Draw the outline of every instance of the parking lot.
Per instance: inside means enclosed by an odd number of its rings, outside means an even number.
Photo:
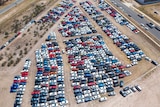
[[[106,105],[111,106],[113,105],[115,101],[119,102],[123,102],[129,100],[128,105],[130,101],[134,96],[134,100],[140,99],[138,96],[142,95],[145,91],[146,85],[144,85],[140,82],[142,86],[142,92],[129,95],[124,99],[119,93],[120,89],[120,81],[123,80],[125,86],[148,70],[155,66],[148,61],[146,61],[144,57],[143,60],[139,61],[137,65],[133,66],[129,66],[132,68],[126,68],[128,64],[131,64],[132,62],[122,50],[117,45],[113,43],[113,38],[108,37],[104,31],[101,28],[79,4],[78,0],[69,11],[70,13],[74,8],[79,9],[95,29],[97,33],[92,33],[74,37],[63,37],[58,28],[59,24],[64,20],[67,13],[60,18],[50,30],[46,33],[44,37],[40,39],[36,45],[31,50],[26,57],[30,58],[32,63],[26,87],[26,91],[24,94],[24,100],[22,103],[22,107],[30,107],[31,103],[32,96],[37,93],[38,94],[43,93],[43,95],[51,96],[49,90],[54,91],[54,88],[58,89],[58,87],[65,87],[54,93],[50,92],[53,94],[57,93],[56,104],[61,104],[60,102],[67,103],[67,106],[72,107],[79,107],[83,106],[88,107],[105,107]],[[159,51],[153,46],[149,43],[145,41],[143,37],[141,37],[141,33],[137,34],[133,33],[130,29],[126,31],[127,27],[122,26],[118,23],[105,12],[104,16],[108,18],[113,25],[117,27],[121,33],[128,36],[122,36],[127,38],[132,41],[150,58],[159,62]],[[14,94],[10,94],[8,89],[3,91],[2,96],[10,96],[3,99],[8,101],[8,98],[15,98]],[[46,100],[47,99],[43,97],[38,100],[41,101],[43,107],[46,101],[49,106],[55,105],[55,103],[51,104],[49,101],[50,97]],[[20,63],[17,69],[13,68],[13,71],[17,71],[14,73],[10,73],[10,76],[5,76],[13,79],[13,74],[17,74],[19,69],[22,64]],[[47,38],[52,39],[57,38],[56,42],[52,43],[45,41]],[[39,85],[34,84],[41,84],[40,88],[45,87],[41,90],[47,90],[47,92],[35,91],[38,90]],[[91,1],[98,11],[104,13],[98,9],[96,2]],[[51,32],[55,32],[56,37],[48,36]],[[5,79],[1,79],[7,82],[11,87],[11,81]],[[6,106],[9,107],[13,105],[14,101],[12,101]],[[100,96],[102,102],[107,97],[107,101],[100,103],[99,100]],[[45,73],[40,71],[45,69],[46,72],[48,71],[51,73]],[[122,104],[115,107],[122,107],[125,103],[119,103]],[[38,104],[36,99],[32,99],[32,105],[34,101]],[[0,83],[1,86],[8,87],[7,85]],[[6,75],[6,73],[1,73],[0,75],[2,76]],[[36,77],[36,75],[44,76],[46,77]],[[43,68],[39,68],[42,62]],[[52,66],[48,65],[49,61]],[[0,102],[3,106],[5,103]],[[57,45],[57,43],[59,47],[55,48]],[[39,55],[40,52],[44,54]],[[46,57],[50,59],[50,60],[44,58]],[[56,98],[51,97],[52,100]],[[41,51],[37,50],[41,48]],[[57,68],[56,66],[62,66]],[[55,83],[55,77],[57,81]],[[51,80],[52,84],[49,84]],[[76,104],[80,102],[82,104]],[[38,80],[36,83],[35,79]],[[120,38],[115,38],[118,40]],[[52,78],[53,75],[53,80],[50,79]],[[57,55],[53,54],[57,53]],[[53,52],[51,51],[56,50]],[[43,59],[43,61],[40,60]]]

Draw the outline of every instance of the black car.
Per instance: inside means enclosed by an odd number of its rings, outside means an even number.
[[[159,31],[160,31],[160,27],[156,26],[155,25],[155,29]]]
[[[156,66],[159,64],[155,61],[152,61],[150,62]]]
[[[154,28],[156,26],[152,23],[147,23],[146,25],[150,27],[150,28]]]
[[[124,86],[124,83],[122,79],[119,84],[121,88],[122,87]]]

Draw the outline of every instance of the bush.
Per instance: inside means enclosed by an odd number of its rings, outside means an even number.
[[[43,28],[43,26],[40,26],[40,30],[44,29]]]
[[[19,63],[21,59],[19,58],[18,57],[13,65],[14,66],[15,66]]]
[[[14,57],[16,54],[17,53],[13,53]]]
[[[20,57],[23,53],[23,51],[21,49],[19,55]]]
[[[13,58],[13,57],[10,53],[8,56],[8,61]]]
[[[6,38],[4,39],[8,38],[8,36],[7,34],[4,38]]]
[[[35,40],[34,44],[35,44],[39,41]]]
[[[29,29],[26,31],[29,32],[31,30]]]
[[[8,46],[7,50],[11,49],[9,48]]]
[[[0,56],[0,61],[3,60],[3,56]]]
[[[27,54],[28,53],[27,48],[24,48],[24,54]]]
[[[5,35],[9,35],[9,33],[7,32],[5,32]]]
[[[12,60],[9,62],[8,62],[7,66],[9,67],[10,66],[15,62]]]
[[[25,33],[21,36],[24,37],[26,34]]]
[[[18,44],[17,49],[20,49],[22,47],[19,45]]]
[[[26,43],[26,46],[28,46],[28,43]]]
[[[5,66],[7,62],[5,61],[4,61],[1,66],[4,67]]]

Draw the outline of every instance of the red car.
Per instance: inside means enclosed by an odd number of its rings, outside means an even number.
[[[119,78],[123,78],[127,75],[124,74],[119,74]]]
[[[74,86],[73,90],[74,89],[75,90],[76,89],[80,89],[82,87],[78,86]]]
[[[88,83],[88,86],[96,85],[96,83],[95,82],[92,82]]]

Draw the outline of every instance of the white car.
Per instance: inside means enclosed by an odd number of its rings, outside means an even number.
[[[145,26],[143,23],[139,24],[143,27]]]
[[[66,100],[64,101],[63,101],[58,104],[63,105],[69,104],[68,103],[68,101]]]
[[[57,100],[52,100],[47,102],[50,104],[54,104],[57,103]]]
[[[65,91],[58,91],[58,94],[65,94]]]
[[[100,92],[100,94],[106,93],[106,88],[105,90],[103,89],[98,91]]]
[[[147,30],[150,29],[148,27],[144,27],[146,31]]]
[[[91,98],[94,100],[96,100],[100,98],[102,96],[98,95],[96,95]]]
[[[107,100],[107,97],[101,97],[100,99],[99,97],[99,102],[103,102]]]
[[[56,107],[60,106],[56,103],[52,103],[54,104],[50,104],[49,107]]]
[[[76,96],[76,100],[80,99],[84,99],[84,95],[79,95],[81,96]]]
[[[84,94],[85,97],[92,96],[91,93],[86,93],[88,94]]]
[[[111,92],[110,93],[109,91],[108,96],[115,96],[117,94],[113,91]]]
[[[78,99],[77,102],[77,104],[84,103],[85,102],[84,99]]]
[[[132,73],[130,71],[126,70],[124,72],[126,76],[130,76]]]

